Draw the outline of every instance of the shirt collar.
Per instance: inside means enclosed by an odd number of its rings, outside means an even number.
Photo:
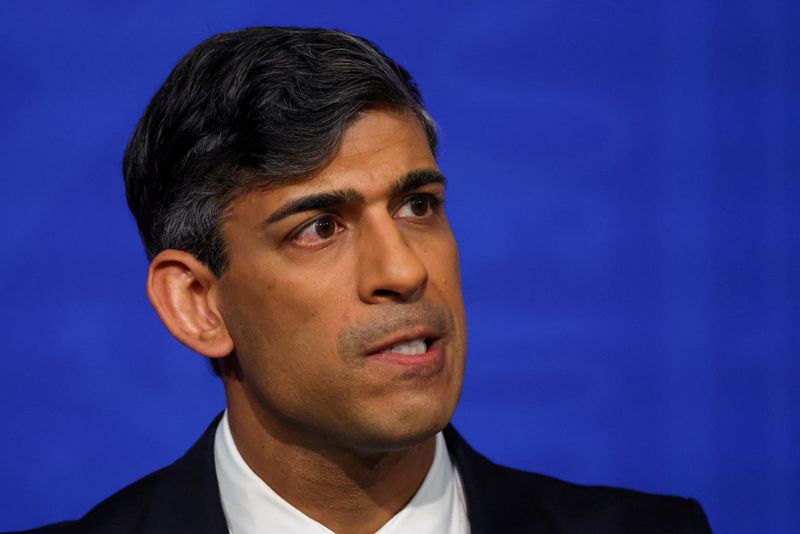
[[[241,456],[233,440],[226,411],[217,427],[214,446],[215,465],[222,504],[230,534],[254,534],[268,531],[304,534],[332,534],[331,530],[307,516],[287,502],[254,473]],[[469,531],[463,490],[458,472],[449,457],[442,433],[436,435],[436,451],[431,467],[418,491],[409,503],[380,529],[376,534],[398,534],[402,532],[413,532],[417,534],[461,534]]]

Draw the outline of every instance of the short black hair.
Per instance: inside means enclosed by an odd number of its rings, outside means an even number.
[[[124,156],[123,169],[128,204],[135,217],[149,260],[166,248],[188,251],[219,277],[227,267],[226,249],[221,230],[222,215],[233,200],[253,189],[300,180],[321,169],[334,156],[346,128],[369,108],[386,107],[413,111],[419,119],[435,155],[437,140],[436,125],[424,108],[418,87],[408,72],[368,40],[337,30],[285,27],[256,27],[211,36],[183,57],[154,96],[135,129]]]

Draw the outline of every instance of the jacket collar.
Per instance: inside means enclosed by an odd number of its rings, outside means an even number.
[[[530,490],[530,484],[522,481],[528,474],[497,465],[473,449],[460,435],[451,424],[444,429],[445,439],[452,459],[459,471],[464,490],[468,515],[472,534],[485,534],[501,532],[508,534],[518,532],[535,532],[539,534],[548,534],[556,531],[554,526],[548,515],[541,510]]]
[[[227,534],[228,530],[221,502],[214,461],[214,438],[216,429],[222,414],[219,414],[189,451],[164,471],[164,475],[158,483],[141,531],[148,534],[169,534],[177,532],[190,532],[194,534]]]
[[[187,453],[165,470],[155,490],[142,530],[149,534],[165,534],[177,532],[191,532],[197,534],[219,534],[228,532],[220,497],[214,462],[214,435],[222,414],[219,414],[212,422],[203,434]],[[460,435],[451,424],[443,431],[448,450],[460,474],[467,504],[467,510],[472,534],[527,532],[548,533],[554,531],[552,524],[538,508],[535,502],[519,484],[519,474],[506,468],[498,466],[474,450]]]

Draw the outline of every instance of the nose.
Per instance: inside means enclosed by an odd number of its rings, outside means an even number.
[[[428,278],[428,272],[422,260],[403,234],[394,219],[386,218],[380,221],[375,221],[367,225],[359,240],[359,295],[362,301],[369,303],[393,302],[412,302],[422,297]]]

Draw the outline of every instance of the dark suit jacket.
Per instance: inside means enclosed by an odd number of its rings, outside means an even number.
[[[649,494],[616,488],[581,486],[544,476],[498,466],[471,448],[451,425],[447,427],[445,437],[450,454],[461,474],[472,534],[627,533],[707,533],[711,530],[700,506],[695,500]],[[41,534],[60,533],[147,534],[227,534],[227,529],[219,494],[214,462],[214,438],[218,417],[187,453],[174,463],[130,485],[99,504],[80,520],[51,525],[27,532]]]

